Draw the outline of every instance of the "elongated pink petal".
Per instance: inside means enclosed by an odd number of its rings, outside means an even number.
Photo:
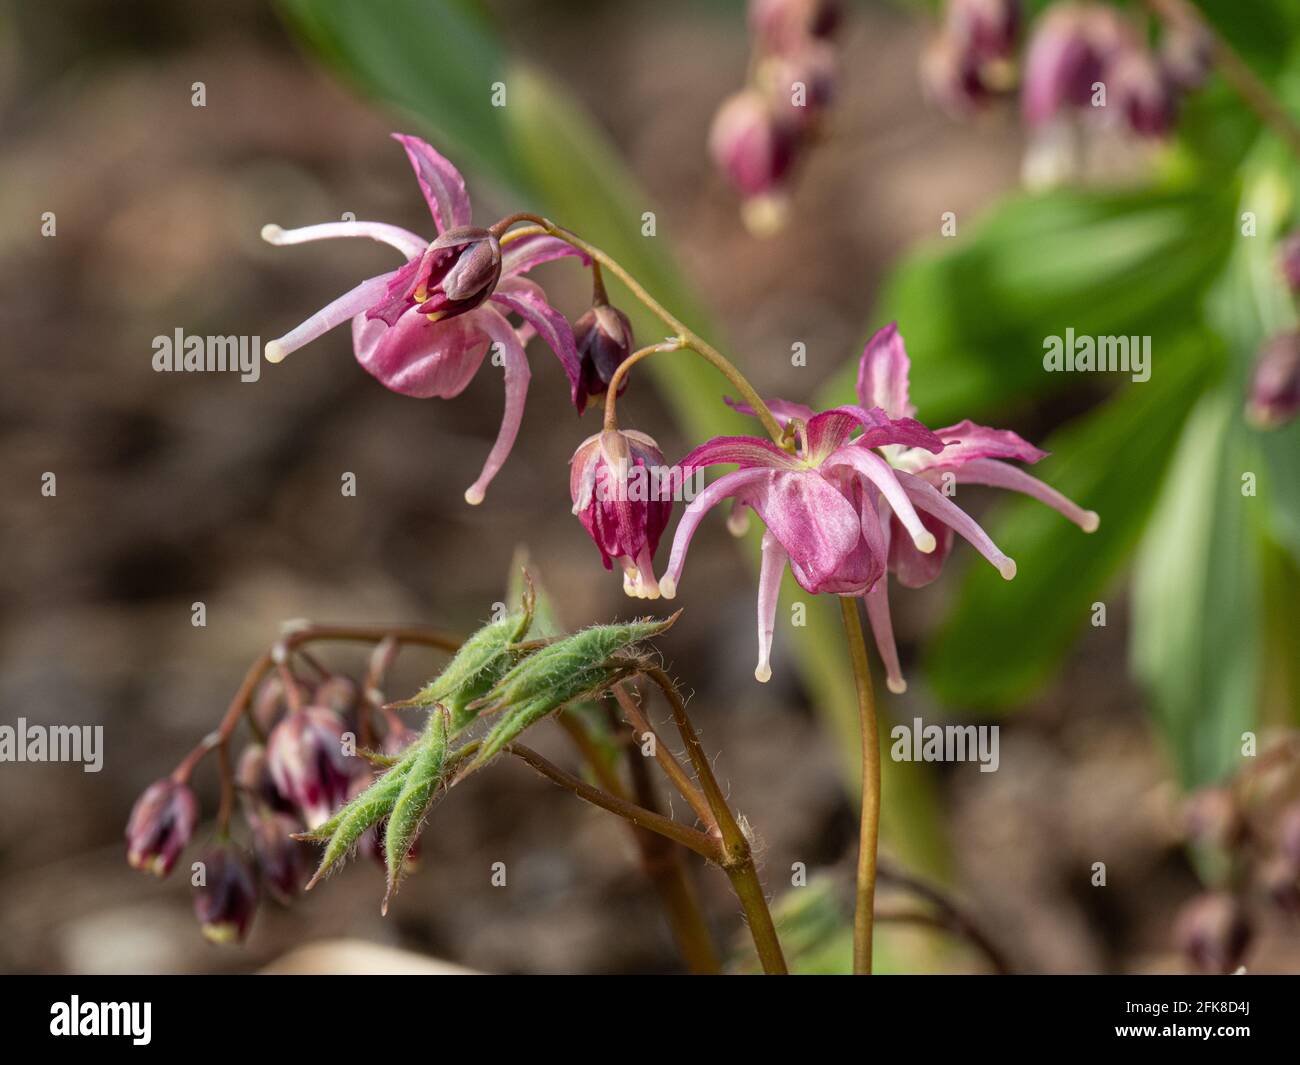
[[[725,499],[742,492],[759,488],[774,476],[773,471],[766,468],[740,470],[723,476],[700,492],[684,511],[675,532],[667,570],[659,582],[660,590],[665,599],[674,599],[688,547],[695,531],[706,512]]]
[[[854,442],[837,450],[823,464],[824,468],[830,469],[841,466],[851,467],[879,489],[920,551],[927,554],[936,548],[936,538],[923,525],[892,467],[872,451]]]
[[[863,597],[866,605],[868,617],[880,657],[885,667],[887,687],[893,694],[903,694],[908,687],[902,675],[891,620],[886,580],[881,578]]]
[[[502,245],[501,277],[505,278],[524,274],[541,264],[569,256],[578,257],[584,265],[590,262],[587,255],[561,239],[540,233],[514,239]]]
[[[783,426],[791,420],[796,418],[806,421],[810,420],[815,414],[812,408],[804,404],[780,399],[765,400],[777,423]],[[748,416],[756,416],[756,412],[750,404],[724,396],[724,402],[733,409]]]
[[[513,327],[501,314],[491,307],[480,307],[473,313],[492,342],[500,345],[504,357],[505,409],[497,438],[489,454],[478,479],[465,493],[465,500],[473,506],[483,501],[487,487],[508,458],[520,428],[531,374],[524,352]]]
[[[454,165],[423,140],[415,136],[393,133],[392,137],[402,145],[415,172],[420,186],[440,234],[450,229],[469,225],[471,221],[471,205],[463,178]]]
[[[362,367],[392,391],[416,398],[453,398],[464,390],[480,366],[488,348],[488,337],[480,327],[483,317],[478,313],[483,307],[447,320],[434,320],[412,308],[403,313],[391,327],[379,319],[360,314],[353,318],[353,344],[355,354]]]
[[[990,428],[965,420],[952,426],[937,430],[937,434],[945,443],[943,450],[933,456],[916,451],[900,457],[897,465],[912,472],[942,469],[957,469],[970,461],[984,458],[1011,459],[1028,463],[1036,463],[1048,454],[1026,441],[1013,431]]]
[[[518,314],[532,327],[558,358],[570,383],[572,403],[577,406],[581,377],[581,364],[571,326],[565,316],[551,306],[541,287],[518,276],[500,282],[490,299]]]
[[[748,494],[750,504],[789,555],[791,570],[801,586],[812,594],[841,590],[846,563],[860,559],[849,559],[862,538],[861,521],[858,510],[839,488],[815,470],[793,472],[776,471],[766,489]]]
[[[284,246],[338,238],[368,238],[394,247],[409,259],[420,257],[429,243],[424,238],[401,227],[380,222],[352,221],[325,223],[286,230],[276,224],[266,224],[261,231],[262,238],[271,245]]]
[[[760,682],[766,683],[771,677],[770,658],[781,579],[787,560],[787,553],[770,530],[763,533],[757,605],[757,622],[759,655],[754,677]]]
[[[892,418],[910,417],[915,411],[909,400],[908,382],[910,363],[896,321],[877,331],[867,342],[860,360],[857,384],[857,394],[862,407],[880,407]]]
[[[955,471],[956,480],[960,483],[982,484],[1017,491],[1028,495],[1055,509],[1086,532],[1093,532],[1099,527],[1099,518],[1096,512],[1082,508],[1058,491],[1040,480],[1017,468],[993,459],[978,459],[967,462]]]
[[[1000,573],[1006,581],[1013,579],[1016,574],[1016,563],[1004,554],[973,519],[948,499],[927,481],[904,471],[897,471],[899,481],[917,507],[935,516],[972,544]]]
[[[363,312],[384,294],[389,280],[393,275],[389,273],[367,279],[314,314],[298,326],[281,337],[266,343],[263,354],[269,363],[279,363],[289,354],[351,318]]]
[[[778,447],[767,439],[745,436],[715,437],[696,447],[679,464],[684,471],[719,464],[735,463],[743,469],[761,468],[791,470],[798,470],[805,467],[796,457]]]
[[[865,412],[864,431],[853,443],[868,448],[898,446],[938,453],[944,450],[945,442],[940,436],[918,421],[909,417],[891,418],[879,407]]]

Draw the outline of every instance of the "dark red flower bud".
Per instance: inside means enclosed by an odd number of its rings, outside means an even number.
[[[254,719],[263,735],[269,734],[288,711],[288,702],[282,678],[274,673],[262,682],[252,702],[252,711]]]
[[[168,875],[191,838],[198,819],[198,802],[189,787],[170,778],[164,778],[153,783],[139,796],[132,809],[126,830],[129,864],[135,869],[148,871],[161,878]]]
[[[1246,418],[1259,429],[1276,429],[1290,422],[1300,408],[1300,333],[1285,333],[1272,338],[1264,345],[1254,368],[1249,388],[1246,410]]]
[[[366,312],[368,319],[381,319],[392,327],[408,309],[415,306],[432,320],[444,320],[469,311],[483,303],[494,290],[501,273],[501,250],[498,238],[486,229],[466,226],[447,230],[431,243],[422,256],[411,260],[394,274],[387,288],[387,297]]]
[[[770,103],[757,90],[745,89],[725,101],[715,117],[710,134],[710,150],[716,166],[745,200],[778,199],[795,157],[796,135],[788,123],[779,121]]]
[[[599,549],[606,569],[612,569],[612,559],[620,558],[624,574],[624,591],[633,596],[655,598],[660,594],[653,570],[653,555],[670,518],[675,485],[663,455],[653,439],[636,431],[608,430],[590,437],[579,446],[571,461],[571,495],[574,511]]]
[[[949,33],[980,62],[1011,59],[1014,53],[1021,20],[1019,0],[950,0],[946,13],[945,26]]]
[[[258,890],[252,864],[242,851],[231,843],[214,845],[203,857],[203,882],[195,887],[194,908],[204,937],[215,944],[241,941],[245,938],[258,903]]]
[[[337,714],[323,707],[309,707],[289,714],[271,734],[268,745],[268,761],[275,788],[297,808],[309,828],[315,828],[327,820],[335,808],[346,798],[356,762],[343,752],[343,726]]]
[[[927,97],[950,117],[959,120],[971,116],[989,101],[992,95],[981,76],[979,61],[973,52],[951,35],[942,34],[930,43],[923,54],[920,67],[922,87]]]
[[[247,801],[250,820],[265,811],[289,812],[293,806],[279,791],[271,774],[267,752],[263,745],[254,743],[247,746],[242,751],[236,764],[235,782]]]
[[[1120,55],[1107,72],[1108,102],[1120,110],[1133,132],[1146,137],[1162,137],[1167,135],[1173,127],[1177,111],[1177,102],[1173,88],[1151,54],[1145,48],[1132,48]]]
[[[1189,902],[1180,912],[1175,924],[1175,938],[1178,946],[1196,967],[1206,972],[1225,974],[1233,972],[1241,963],[1252,937],[1250,927],[1240,903],[1233,895],[1223,892],[1202,894]]]
[[[1092,97],[1095,84],[1102,81],[1113,60],[1124,50],[1136,46],[1132,30],[1113,9],[1097,4],[1061,3],[1051,7],[1037,22],[1027,50],[1021,108],[1030,126],[1040,126],[1055,118],[1065,107],[1087,107]]]
[[[582,413],[591,397],[605,393],[615,372],[632,352],[634,340],[630,321],[622,311],[608,304],[599,304],[586,311],[574,324],[575,342],[581,362],[581,373],[577,399],[578,413]],[[619,390],[620,394],[627,388],[626,377]]]
[[[312,855],[308,845],[290,837],[300,829],[295,819],[286,814],[269,812],[251,819],[251,847],[258,871],[271,896],[283,904],[290,902],[299,892],[310,874],[312,867]]]

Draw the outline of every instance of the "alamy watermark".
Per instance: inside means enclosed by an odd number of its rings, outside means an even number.
[[[260,379],[262,354],[260,336],[211,336],[186,335],[181,327],[177,327],[172,336],[158,335],[152,340],[153,354],[152,365],[155,372],[237,372],[242,383],[253,383]]]
[[[691,502],[706,487],[705,468],[696,466],[688,467],[618,463],[602,465],[595,479],[594,495],[597,502]]]
[[[1151,372],[1151,336],[1076,336],[1074,328],[1066,328],[1064,336],[1051,335],[1044,338],[1043,369],[1048,372],[1113,372],[1130,373],[1134,382],[1147,382]]]
[[[52,1036],[97,1036],[130,1037],[134,1045],[141,1046],[148,1045],[151,1040],[151,1002],[83,1002],[74,994],[68,1002],[59,1001],[52,1004],[49,1031]]]
[[[56,725],[46,726],[28,723],[27,718],[19,717],[15,725],[0,725],[0,762],[31,763],[54,762],[82,763],[84,772],[97,773],[103,768],[103,725]]]
[[[911,725],[896,725],[889,731],[893,742],[890,753],[895,762],[979,762],[980,772],[993,772],[999,768],[999,725],[924,725],[922,718],[915,718]]]

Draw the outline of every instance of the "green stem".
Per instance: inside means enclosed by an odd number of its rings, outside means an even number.
[[[854,931],[854,974],[869,975],[872,970],[872,946],[881,789],[879,740],[873,687],[862,626],[856,597],[840,597],[840,605],[857,689],[861,738],[862,780],[860,834],[856,881]]]

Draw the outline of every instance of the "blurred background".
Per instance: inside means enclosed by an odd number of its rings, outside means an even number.
[[[154,373],[152,338],[173,333],[279,335],[392,258],[368,241],[273,249],[258,239],[262,224],[303,225],[353,214],[430,232],[426,209],[391,130],[423,134],[466,171],[478,221],[539,209],[613,251],[772,396],[830,399],[869,332],[897,317],[916,365],[912,397],[931,426],[970,416],[1059,451],[1042,475],[1103,517],[1096,538],[973,495],[968,505],[1021,566],[1016,583],[987,580],[963,544],[935,586],[891,595],[910,692],[880,696],[882,727],[913,720],[1001,724],[1001,766],[887,764],[885,855],[951,890],[1020,972],[1181,971],[1172,925],[1207,873],[1182,842],[1182,795],[1235,772],[1243,729],[1269,736],[1295,723],[1296,435],[1236,434],[1246,364],[1271,324],[1224,326],[1242,195],[1279,230],[1289,223],[1294,167],[1216,80],[1190,108],[1182,138],[1137,186],[1020,192],[1025,139],[1013,104],[955,123],[922,98],[917,64],[937,25],[927,5],[846,4],[834,109],[794,183],[791,226],[765,241],[748,234],[704,147],[717,105],[744,82],[749,46],[742,3],[319,3],[9,2],[0,5],[0,308],[3,314],[0,721],[103,724],[106,761],[97,775],[73,765],[0,765],[0,969],[25,972],[256,971],[300,944],[346,936],[492,972],[678,972],[681,963],[622,826],[514,764],[499,764],[450,795],[431,818],[420,868],[381,920],[382,869],[362,860],[288,909],[265,902],[244,947],[215,949],[198,937],[183,869],[161,884],[126,868],[121,832],[133,800],[216,723],[249,663],[275,639],[283,619],[420,622],[468,633],[503,599],[511,555],[524,542],[568,626],[637,614],[569,511],[566,462],[599,417],[575,418],[556,360],[534,343],[529,406],[516,450],[479,508],[462,501],[495,435],[503,398],[496,374],[482,373],[458,399],[418,401],[387,392],[358,366],[340,329],[245,384],[232,375]],[[832,609],[801,632],[778,626],[772,683],[753,682],[754,553],[711,518],[696,536],[680,622],[660,643],[735,804],[757,831],[766,890],[782,897],[798,861],[848,899],[856,844],[851,684]],[[619,411],[677,458],[702,436],[738,424],[717,403],[722,380],[681,361],[637,377]],[[1149,385],[1041,373],[1042,337],[1064,330],[1153,335],[1156,365]],[[932,930],[886,928],[881,969],[986,972],[981,956]],[[1295,971],[1300,959],[1296,922],[1266,905],[1252,917],[1251,971]],[[1215,481],[1181,452],[1185,424],[1207,402],[1223,404],[1230,443],[1209,443],[1207,459],[1248,451]],[[743,931],[724,876],[692,868],[719,942],[735,944]],[[571,317],[586,309],[587,281],[569,262],[536,274]],[[387,690],[401,698],[439,668],[438,654],[405,650]],[[1258,470],[1264,488],[1241,529],[1222,530],[1223,514],[1242,510],[1238,470]],[[1285,71],[1294,35],[1257,41],[1266,74]],[[502,113],[479,112],[499,71],[514,95]],[[532,743],[572,765],[560,732],[544,725]],[[216,775],[206,766],[195,779],[207,812],[215,810]],[[335,667],[364,671],[362,651],[323,652]],[[488,887],[496,861],[510,868],[509,888]],[[959,220],[954,242],[938,237],[944,211]],[[1165,562],[1142,588],[1139,558]],[[356,473],[357,497],[340,496],[342,473]],[[641,237],[642,211],[655,211],[656,236]],[[57,496],[40,494],[43,472],[57,473]],[[807,366],[791,366],[792,343],[807,344]],[[1093,862],[1106,862],[1107,887],[1092,886]],[[207,627],[191,626],[193,603],[206,604]]]

